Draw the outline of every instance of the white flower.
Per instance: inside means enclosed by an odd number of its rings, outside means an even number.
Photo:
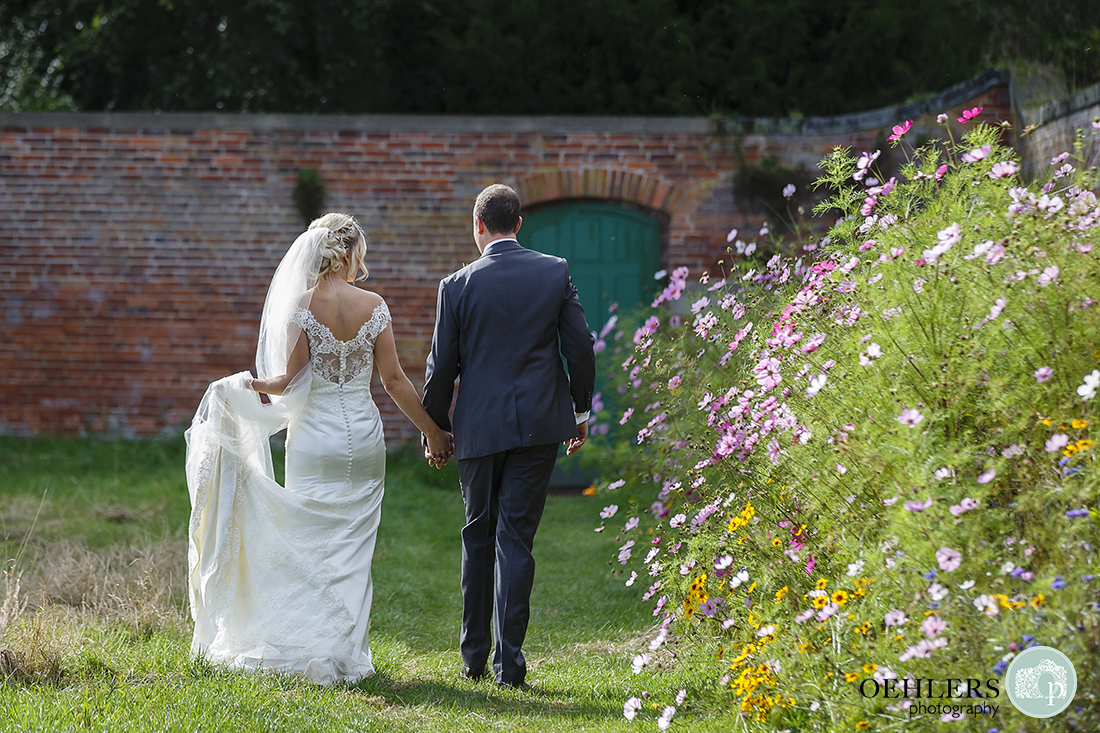
[[[790,198],[794,195],[796,191],[796,187],[792,184],[787,184],[783,189],[782,194],[784,198]]]
[[[810,398],[814,397],[820,391],[827,381],[827,375],[823,374],[818,374],[818,375],[810,379],[810,385],[806,390],[806,396]]]
[[[652,652],[656,651],[665,641],[667,639],[668,633],[667,627],[662,627],[655,638],[649,643],[649,650]]]
[[[670,726],[672,718],[676,712],[676,708],[672,706],[666,706],[657,721],[657,726],[659,730],[666,731]]]
[[[950,477],[954,475],[954,471],[950,468],[945,467],[938,469],[934,472],[934,477],[938,480],[942,480]]]
[[[674,516],[669,520],[669,526],[673,528],[677,527],[683,524],[686,520],[686,515],[681,513]]]
[[[932,600],[937,601],[943,600],[948,594],[947,588],[938,583],[934,583],[928,588],[928,593]]]
[[[865,564],[863,560],[860,560],[849,564],[847,570],[847,575],[850,577],[854,577],[860,574]]]
[[[732,577],[729,584],[731,588],[737,588],[742,584],[748,582],[749,578],[749,574],[745,568],[741,568],[743,569]]]
[[[624,703],[623,710],[623,715],[628,721],[632,721],[642,707],[642,700],[637,697],[631,697]]]
[[[984,613],[991,618],[999,614],[999,605],[996,599],[987,594],[983,594],[973,601],[975,608]]]
[[[960,589],[967,590],[975,586],[975,581],[971,579],[963,582],[959,586]]]
[[[1093,370],[1091,374],[1084,376],[1084,383],[1077,388],[1077,393],[1085,400],[1090,400],[1095,397],[1100,386],[1100,370]]]
[[[636,581],[638,577],[637,571],[632,571],[630,578],[626,581],[625,585],[629,587],[633,585]]]
[[[776,628],[773,624],[769,624],[762,627],[756,631],[756,635],[761,638],[763,638],[773,634],[776,632]]]
[[[1007,561],[1002,565],[1000,570],[1002,574],[1009,574],[1014,570],[1016,566],[1011,561]]]
[[[634,674],[639,674],[644,666],[647,664],[650,659],[650,654],[646,653],[642,653],[634,656],[632,663],[632,670]]]
[[[676,695],[675,702],[677,706],[682,705],[686,698],[687,694],[687,690],[682,688]]]

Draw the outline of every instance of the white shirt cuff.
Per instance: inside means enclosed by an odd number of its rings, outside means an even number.
[[[588,421],[590,416],[590,411],[586,411],[582,413],[575,413],[576,424],[579,425]]]

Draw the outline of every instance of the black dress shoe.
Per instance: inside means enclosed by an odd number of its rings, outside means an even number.
[[[468,666],[464,666],[462,672],[462,676],[466,679],[473,681],[479,680],[487,676],[487,669],[483,666],[477,669],[472,668]]]
[[[519,690],[527,690],[531,689],[531,685],[530,685],[524,681],[514,682],[505,682],[501,681],[496,683],[498,687]]]

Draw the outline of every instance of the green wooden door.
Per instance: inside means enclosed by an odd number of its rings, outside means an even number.
[[[652,217],[614,205],[584,202],[556,205],[525,215],[518,237],[523,245],[533,250],[564,257],[567,261],[591,330],[599,330],[608,317],[608,307],[615,302],[626,309],[652,300],[655,287],[653,275],[660,267],[660,224]]]

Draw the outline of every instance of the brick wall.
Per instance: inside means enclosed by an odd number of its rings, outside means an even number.
[[[1049,103],[1033,109],[1019,110],[1018,117],[1021,128],[1034,128],[1020,137],[1018,147],[1024,175],[1030,178],[1048,175],[1051,159],[1064,152],[1074,154],[1079,130],[1083,133],[1081,153],[1085,160],[1095,164],[1100,153],[1099,132],[1091,125],[1094,120],[1100,119],[1100,84],[1096,84],[1057,102]]]
[[[500,181],[515,185],[527,207],[574,199],[617,201],[651,210],[667,222],[662,245],[662,266],[688,265],[696,275],[727,255],[725,233],[734,225],[750,236],[763,222],[763,212],[746,201],[735,201],[730,183],[739,161],[756,162],[772,154],[786,165],[811,167],[837,144],[865,150],[881,145],[890,124],[916,116],[918,130],[934,130],[934,113],[984,103],[987,121],[1011,118],[1006,79],[987,75],[917,105],[843,117],[796,120],[342,116],[159,114],[0,114],[0,407],[0,432],[102,432],[142,435],[185,428],[209,381],[252,366],[259,314],[273,269],[302,227],[290,195],[300,168],[318,167],[328,191],[326,209],[354,212],[370,235],[368,288],[378,291],[390,304],[401,362],[419,387],[433,323],[437,281],[477,255],[469,233],[472,198],[487,184]],[[383,392],[375,388],[392,446],[414,430]]]

